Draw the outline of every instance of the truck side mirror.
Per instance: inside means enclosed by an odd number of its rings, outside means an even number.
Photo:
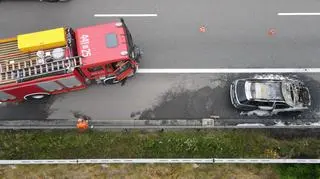
[[[122,18],[120,18],[120,22],[124,24],[124,19]]]

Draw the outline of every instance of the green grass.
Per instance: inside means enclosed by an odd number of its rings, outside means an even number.
[[[316,138],[299,137],[295,137],[286,140],[273,137],[267,132],[262,131],[244,130],[229,130],[193,131],[189,131],[177,132],[170,131],[161,133],[157,132],[149,133],[142,133],[138,131],[128,133],[120,132],[108,132],[90,131],[80,134],[75,131],[22,131],[0,132],[0,159],[56,159],[79,158],[173,158],[177,157],[204,158],[208,157],[223,158],[225,157],[230,158],[247,158],[251,157],[258,158],[293,158],[301,156],[309,158],[320,158],[320,140]]]
[[[281,177],[281,179],[299,179],[303,178],[312,179],[319,179],[320,177],[320,165],[316,164],[303,164],[305,165],[299,164],[287,164],[285,165],[275,165],[275,167],[274,167],[277,172]]]
[[[80,133],[71,129],[70,131],[0,131],[0,159],[53,159],[96,158],[179,158],[187,157],[194,158],[214,157],[219,158],[299,158],[320,158],[320,139],[314,135],[299,134],[295,131],[286,131],[286,133],[264,130],[209,130],[198,131],[190,130],[186,131],[148,132],[135,131],[129,132],[113,132],[91,131]],[[320,165],[300,165],[296,164],[280,165],[215,165],[201,165],[195,168],[190,165],[109,165],[109,169],[104,169],[99,165],[21,165],[14,169],[7,166],[0,166],[0,178],[19,178],[27,176],[34,177],[53,177],[66,176],[63,178],[76,178],[81,175],[85,178],[104,178],[108,176],[115,178],[149,178],[251,178],[308,179],[320,179]]]

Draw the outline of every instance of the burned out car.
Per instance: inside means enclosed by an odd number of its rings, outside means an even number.
[[[231,101],[234,107],[240,110],[246,111],[257,110],[269,111],[275,114],[282,112],[302,112],[308,109],[311,104],[311,98],[309,90],[302,81],[298,80],[284,79],[258,79],[255,78],[251,79],[240,79],[233,81],[230,87],[230,93]]]

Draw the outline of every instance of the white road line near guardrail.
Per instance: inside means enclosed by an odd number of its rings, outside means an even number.
[[[202,69],[175,69],[171,68],[173,69],[138,69],[137,73],[159,74],[167,74],[194,73],[198,74],[201,73],[318,73],[320,72],[320,68],[222,68]]]
[[[227,163],[232,164],[239,163],[258,164],[258,163],[262,164],[275,163],[279,164],[284,163],[307,163],[318,164],[320,163],[320,159],[270,159],[248,158],[191,158],[174,158],[152,159],[147,159],[77,159],[55,160],[0,160],[0,165],[19,165],[42,164],[121,164],[125,163],[130,164],[140,164],[173,163],[180,163],[189,164],[193,163],[212,164],[218,163],[220,164]]]
[[[156,17],[159,15],[157,14],[94,14],[94,17]]]
[[[276,15],[281,16],[319,16],[320,14],[320,13],[316,13],[312,12],[314,13],[279,13]]]

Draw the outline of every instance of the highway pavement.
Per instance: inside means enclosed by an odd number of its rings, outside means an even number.
[[[320,98],[320,75],[316,74],[311,74],[305,75],[301,74],[293,76],[304,81],[311,91],[312,101],[312,108],[299,116],[294,117],[286,115],[270,116],[259,116],[241,112],[235,109],[231,104],[229,94],[229,85],[233,80],[241,78],[254,77],[253,74],[168,74],[139,74],[133,78],[129,80],[122,86],[119,84],[112,86],[94,85],[84,90],[58,95],[46,101],[37,103],[27,103],[16,105],[3,105],[0,109],[0,120],[16,119],[35,120],[52,119],[75,120],[79,114],[87,116],[94,120],[135,120],[190,119],[199,119],[208,118],[213,115],[219,117],[219,120],[228,119],[236,119],[243,120],[257,118],[260,122],[264,120],[279,119],[283,122],[287,122],[299,120],[303,122],[316,122],[319,120]],[[235,120],[229,122],[235,125]],[[293,77],[289,73],[286,77]]]
[[[318,60],[320,55],[320,36],[319,31],[320,27],[319,22],[320,16],[278,16],[277,13],[286,12],[320,12],[320,1],[314,0],[307,1],[291,0],[271,0],[267,1],[257,0],[203,0],[199,1],[189,0],[178,0],[174,1],[166,0],[159,1],[151,0],[89,0],[72,0],[67,3],[41,3],[34,0],[4,0],[0,6],[0,37],[12,36],[19,33],[29,32],[66,25],[73,27],[78,27],[107,22],[117,18],[111,17],[94,17],[94,14],[157,14],[157,17],[129,17],[125,18],[137,44],[141,46],[145,52],[144,60],[142,64],[142,68],[200,68],[261,67],[320,67]],[[268,35],[269,29],[275,29],[276,34],[272,36]],[[199,29],[203,24],[206,28],[206,32],[200,32]]]
[[[271,0],[267,1],[247,0],[205,0],[197,1],[189,0],[163,1],[147,0],[73,0],[67,3],[42,3],[34,1],[4,0],[0,5],[0,38],[10,37],[20,33],[24,33],[67,25],[75,28],[95,24],[107,22],[116,19],[115,17],[94,17],[94,14],[157,14],[157,17],[128,17],[124,18],[135,39],[136,43],[143,49],[144,53],[141,68],[243,68],[260,67],[301,68],[320,67],[319,58],[320,53],[319,16],[277,16],[281,12],[320,12],[320,1],[312,0],[305,2],[297,0]],[[110,119],[163,118],[202,118],[213,114],[228,118],[244,118],[229,103],[228,84],[230,80],[239,77],[235,74],[188,74],[140,74],[129,80],[124,86],[118,85],[106,87],[102,86],[93,86],[87,89],[77,92],[56,96],[47,103],[29,104],[24,104],[16,106],[5,106],[0,108],[0,118],[33,119],[72,119],[76,113],[82,113],[98,120]],[[313,88],[314,98],[318,99],[318,83],[320,79],[320,73],[300,76],[308,80],[308,84]],[[317,100],[308,116],[314,119],[318,109]],[[205,32],[198,31],[201,26],[205,27]],[[273,28],[273,34],[267,33]]]

